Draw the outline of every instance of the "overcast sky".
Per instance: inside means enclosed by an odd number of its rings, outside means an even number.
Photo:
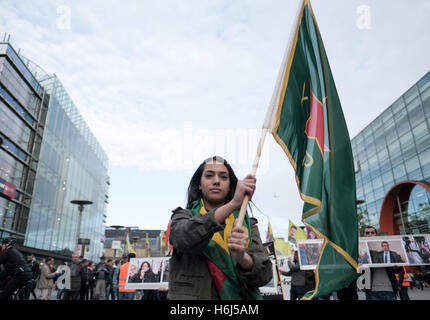
[[[142,229],[166,229],[172,209],[185,204],[186,189],[193,172],[206,157],[216,154],[227,157],[240,179],[250,172],[263,122],[300,0],[270,0],[94,1],[1,0],[0,34],[9,33],[14,47],[45,70],[58,76],[108,156],[111,183],[107,213],[107,225],[137,226]],[[312,4],[330,62],[351,138],[358,133],[420,78],[430,70],[430,0],[313,0]],[[269,217],[275,236],[287,237],[288,220],[301,225],[302,203],[295,182],[293,168],[270,134],[266,139],[260,166],[257,172],[257,190],[253,199],[258,208]],[[258,218],[263,241],[267,227],[267,217],[254,208],[254,216]]]

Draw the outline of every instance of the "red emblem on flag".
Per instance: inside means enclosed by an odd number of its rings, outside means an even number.
[[[319,147],[322,154],[324,157],[324,113],[323,104],[315,97],[313,93],[311,94],[310,109],[310,116],[306,124],[306,128],[305,132],[309,138],[314,138]]]

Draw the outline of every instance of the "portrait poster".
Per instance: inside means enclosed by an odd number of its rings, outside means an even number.
[[[421,265],[422,264],[430,264],[430,235],[402,235],[402,241],[407,257],[408,263],[411,265],[417,264]]]
[[[323,239],[315,239],[311,240],[301,240],[297,241],[298,254],[299,258],[300,270],[312,270],[316,269],[320,256],[323,243]]]
[[[318,236],[316,234],[310,227],[306,226],[305,228],[307,236],[307,239],[318,239]]]
[[[378,267],[403,266],[411,266],[430,265],[430,234],[418,234],[414,235],[403,235],[389,236],[367,237],[360,237],[359,258],[358,264],[368,265],[373,268]],[[366,254],[368,258],[364,258]]]
[[[430,265],[430,234],[418,234],[414,235],[401,235],[389,236],[359,237],[359,250],[358,265],[366,265],[372,268],[400,266],[415,266]],[[297,242],[300,266],[301,270],[314,270],[317,265],[319,257],[317,254],[317,249],[319,242],[322,246],[322,239],[316,239],[314,240],[301,240]]]
[[[304,240],[308,238],[308,236],[304,230],[300,227],[296,227],[290,219],[289,223],[288,236],[288,241],[294,244],[297,244],[297,241],[300,240]]]
[[[153,289],[168,288],[169,268],[169,261],[170,257],[146,257],[142,258],[131,258],[130,260],[125,289]]]
[[[404,247],[400,238],[390,239],[384,238],[386,239],[366,239],[372,266],[384,266],[405,265],[408,263],[406,257],[406,253]]]

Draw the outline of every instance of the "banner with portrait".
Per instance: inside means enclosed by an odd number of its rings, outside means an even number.
[[[138,290],[140,289],[147,290],[153,289],[168,288],[169,266],[170,257],[146,257],[142,258],[131,258],[130,260],[125,289],[134,289]]]
[[[426,234],[418,234],[416,235],[382,236],[378,237],[368,237],[360,238],[359,245],[359,254],[358,265],[367,265],[371,267],[406,266],[430,265],[430,235]]]
[[[308,238],[308,236],[304,230],[300,227],[298,227],[290,220],[289,220],[288,239],[288,241],[296,245],[298,240],[303,240]]]
[[[297,241],[297,247],[299,259],[300,269],[303,270],[312,270],[316,269],[320,256],[321,250],[323,243],[323,239],[311,239],[309,240],[301,240]]]
[[[430,234],[416,234],[414,235],[378,236],[374,237],[359,237],[359,252],[358,265],[364,265],[373,268],[381,267],[404,266],[411,266],[430,265]],[[297,241],[297,245],[301,270],[314,270],[318,263],[323,241],[322,239],[315,239],[313,240],[303,240]]]

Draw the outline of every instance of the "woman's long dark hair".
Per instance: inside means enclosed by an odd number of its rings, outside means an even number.
[[[230,164],[226,160],[221,157],[217,156],[213,156],[205,160],[197,169],[193,175],[189,184],[187,192],[187,201],[186,208],[190,209],[193,202],[202,198],[202,193],[199,188],[202,176],[206,163],[216,162],[225,165],[229,173],[230,185],[230,189],[227,195],[225,200],[228,201],[232,200],[234,196],[238,180]]]
[[[149,268],[147,272],[144,273],[148,273],[152,271],[152,269],[151,265],[148,261],[144,261],[140,266],[138,271],[137,274],[140,278],[140,274],[143,268],[143,265],[146,264],[147,264]]]

